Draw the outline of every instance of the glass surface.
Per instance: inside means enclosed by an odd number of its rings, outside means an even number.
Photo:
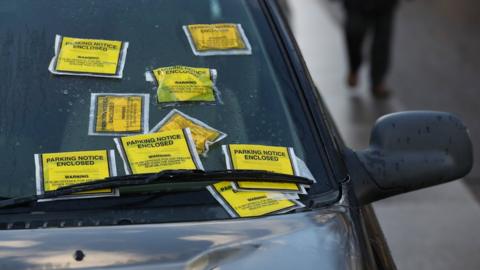
[[[88,136],[90,101],[91,93],[150,93],[149,125],[153,128],[172,108],[159,107],[156,101],[156,86],[145,80],[144,71],[160,67],[179,65],[215,68],[218,72],[217,84],[223,104],[211,105],[183,105],[175,108],[228,134],[227,138],[212,147],[207,158],[201,158],[206,170],[226,169],[220,145],[232,143],[258,144],[293,147],[298,157],[305,161],[318,182],[312,189],[311,193],[327,192],[332,189],[320,155],[321,150],[314,140],[316,134],[308,121],[301,101],[280,51],[261,10],[254,1],[210,0],[148,0],[136,1],[106,0],[90,1],[68,0],[55,1],[47,0],[0,0],[0,196],[7,197],[35,194],[35,177],[34,154],[41,153],[106,149],[116,149],[112,137]],[[54,54],[54,42],[56,34],[72,37],[130,41],[122,80],[100,78],[52,75],[47,68]],[[199,23],[241,23],[252,46],[252,55],[198,57],[194,55],[182,29],[183,25]],[[118,173],[123,176],[124,171],[120,156],[116,152]]]

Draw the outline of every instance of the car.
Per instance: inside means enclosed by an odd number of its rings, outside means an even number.
[[[0,269],[278,269],[396,269],[370,203],[392,196],[462,178],[471,170],[473,162],[472,145],[468,130],[459,118],[447,112],[413,111],[385,115],[374,124],[368,149],[354,151],[344,144],[314,84],[277,2],[273,0],[154,0],[132,1],[104,0],[77,1],[71,0],[7,0],[0,3],[0,117]]]

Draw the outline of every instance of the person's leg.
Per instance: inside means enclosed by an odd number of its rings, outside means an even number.
[[[393,22],[394,12],[394,8],[390,9],[374,15],[373,30],[374,31],[371,52],[371,68],[370,72],[372,92],[376,97],[386,97],[389,93],[385,85],[385,78],[389,68],[390,62],[391,45]]]
[[[348,84],[352,87],[357,85],[358,77],[358,71],[361,65],[362,61],[362,45],[367,31],[368,23],[367,19],[362,12],[346,9],[345,35],[346,39],[347,50],[349,63],[349,67]]]

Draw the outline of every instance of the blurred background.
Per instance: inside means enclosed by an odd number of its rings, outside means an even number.
[[[435,110],[451,112],[461,117],[469,128],[474,144],[476,158],[480,156],[480,96],[479,92],[480,64],[480,0],[422,0],[400,1],[394,19],[390,72],[386,80],[392,95],[386,99],[373,98],[370,91],[368,62],[363,65],[359,73],[359,85],[353,89],[347,87],[348,63],[343,27],[345,18],[342,2],[338,0],[278,0],[283,6],[314,81],[319,89],[347,145],[354,149],[364,149],[368,144],[370,130],[377,118],[388,113],[406,110]],[[466,179],[394,197],[374,204],[374,208],[385,235],[398,269],[470,269],[475,270],[480,269],[480,256],[474,255],[480,248],[480,167],[478,161]],[[368,44],[372,40],[366,39],[364,54],[368,60]]]

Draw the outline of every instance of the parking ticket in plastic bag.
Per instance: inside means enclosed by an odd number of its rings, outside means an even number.
[[[173,66],[169,67],[162,67],[146,73],[146,81],[155,81],[158,87],[157,92],[157,100],[159,104],[166,105],[172,105],[189,102],[196,103],[216,103],[219,99],[219,94],[216,85],[217,72],[215,69],[180,66]]]
[[[114,78],[122,78],[123,74],[123,70],[125,63],[127,51],[129,43],[121,41],[94,39],[89,39],[66,37],[60,35],[56,35],[55,42],[55,55],[52,59],[49,66],[49,71],[54,74],[63,75],[88,76]]]
[[[209,147],[214,144],[225,138],[228,135],[220,131],[211,127],[203,122],[187,115],[178,110],[174,109],[167,114],[162,121],[161,121],[150,131],[151,133],[158,132],[188,128],[190,129],[197,151],[201,155],[206,156],[209,150]]]
[[[156,133],[123,137],[114,139],[121,157],[122,157],[126,174],[157,173],[164,170],[191,169],[196,169],[203,170],[203,166],[197,152],[189,128]]]
[[[305,206],[300,202],[291,198],[287,195],[279,193],[274,193],[258,191],[241,191],[235,192],[230,182],[224,181],[208,186],[207,189],[212,195],[232,217],[250,217],[261,216],[271,214],[278,214],[287,212]]]
[[[53,191],[65,186],[84,183],[96,180],[101,180],[107,177],[116,176],[116,168],[115,155],[113,150],[97,150],[93,151],[88,151],[66,152],[53,153],[35,154],[36,178],[36,191],[37,195],[43,194],[47,191]],[[77,193],[59,198],[57,199],[89,198],[94,197],[113,196],[118,195],[118,190],[114,189],[102,189]],[[45,199],[44,201],[53,199]]]
[[[144,134],[149,132],[149,94],[126,94],[104,93],[92,93],[91,98],[88,135],[109,136],[116,136],[125,135]]]
[[[299,175],[297,161],[293,148],[287,147],[256,145],[242,144],[231,144],[222,146],[226,161],[227,169],[263,170],[278,173],[293,175]],[[235,190],[252,191],[273,191],[306,194],[306,186],[294,183],[257,182],[249,181],[239,181],[237,182],[232,182],[232,186]]]
[[[229,55],[250,55],[252,52],[251,46],[241,25],[240,24],[226,23],[220,24],[195,24],[182,26],[194,54],[198,56]]]

